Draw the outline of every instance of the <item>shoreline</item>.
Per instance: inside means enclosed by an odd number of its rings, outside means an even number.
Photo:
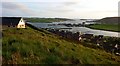
[[[112,37],[118,37],[118,35],[116,36],[111,36]],[[102,29],[100,30],[106,31],[108,30],[104,30]],[[86,26],[84,26],[87,28],[90,28]],[[36,27],[39,31],[40,29]],[[116,31],[112,31],[110,32],[114,32]],[[91,27],[90,29],[92,29]],[[119,33],[118,31],[117,33]],[[110,34],[109,36],[110,38]],[[28,24],[29,24],[29,23],[28,22]],[[30,23],[30,25],[31,25],[31,24]],[[32,24],[32,26],[33,26],[33,25]],[[34,27],[35,27],[35,26],[34,25]],[[70,28],[69,27],[69,29],[70,29]],[[94,29],[94,28],[93,27],[93,29]],[[98,30],[98,29],[97,28],[97,30]]]

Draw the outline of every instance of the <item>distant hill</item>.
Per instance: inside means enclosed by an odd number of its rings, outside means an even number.
[[[120,17],[108,17],[101,19],[96,21],[96,22],[104,24],[116,24],[120,23]]]
[[[68,21],[73,21],[73,19],[61,18],[23,18],[28,22],[38,22],[42,23],[40,22],[45,23],[55,22]]]

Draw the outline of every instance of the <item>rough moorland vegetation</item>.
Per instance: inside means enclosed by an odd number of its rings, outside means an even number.
[[[72,41],[68,41],[61,37],[51,33],[44,30],[39,31],[27,26],[27,28],[25,29],[10,28],[3,31],[2,34],[3,38],[2,39],[2,59],[3,64],[119,64],[120,62],[120,56],[116,56],[113,54],[108,53],[103,50],[98,49],[94,49],[86,47],[85,47],[80,43],[76,43]]]

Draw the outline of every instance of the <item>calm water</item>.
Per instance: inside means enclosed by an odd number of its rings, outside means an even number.
[[[61,29],[63,30],[67,30],[73,32],[78,32],[90,34],[99,35],[110,36],[115,37],[120,37],[119,34],[120,36],[120,33],[116,32],[106,31],[102,30],[98,30],[92,29],[85,27],[69,27],[62,25],[56,25],[59,24],[63,24],[61,23],[67,24],[71,23],[72,24],[77,24],[87,21],[85,20],[77,20],[73,21],[69,21],[59,22],[45,23],[33,23],[27,22],[39,28],[73,28],[71,29]],[[95,23],[93,22],[87,22],[86,24]]]

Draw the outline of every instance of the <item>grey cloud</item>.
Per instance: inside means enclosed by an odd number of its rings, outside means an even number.
[[[14,14],[15,11],[18,12],[18,11],[24,14],[25,16],[25,14],[28,15],[36,15],[36,13],[35,13],[31,10],[29,10],[31,9],[26,6],[22,4],[14,2],[15,3],[11,2],[3,2],[2,5],[2,10],[5,15],[4,9],[5,10],[6,10],[11,11],[9,10],[13,11]],[[13,14],[11,13],[10,13],[11,15]],[[20,15],[19,13],[18,15]],[[6,12],[7,12],[8,11],[6,11]],[[17,14],[18,13],[16,13],[16,14]],[[21,13],[21,15],[22,15],[22,14]]]
[[[69,12],[73,11],[73,8],[70,6],[78,4],[75,2],[62,2],[60,3],[53,3],[54,6],[52,7],[47,6],[49,7],[48,10],[49,11],[57,12],[60,13]],[[57,5],[56,6],[56,4],[57,4]]]
[[[64,7],[60,8],[62,7],[57,7],[59,8],[55,8],[47,9],[52,12],[62,13],[74,11],[70,8]]]
[[[18,4],[7,2],[2,2],[2,8],[11,9],[16,9],[20,7],[17,5]]]
[[[70,6],[67,6],[70,5],[74,4],[71,2],[59,2],[61,3],[57,2],[41,2],[39,3],[32,3],[32,5],[41,6],[40,7],[40,13],[42,10],[42,12],[55,13],[53,12],[60,13],[69,12],[73,10]],[[67,5],[64,4],[69,4]],[[36,4],[37,4],[38,5],[36,5]]]
[[[68,6],[75,5],[79,3],[77,2],[64,2],[63,5]]]
[[[76,5],[80,2],[72,1],[74,2],[62,2],[58,3],[57,7],[55,4],[56,7],[49,10],[51,11],[64,12],[69,12],[74,11],[74,5]],[[53,2],[53,4],[54,4],[54,3]]]
[[[20,16],[18,15],[25,16],[43,16],[41,15],[45,16],[43,15],[48,15],[48,16],[52,14],[57,15],[64,14],[65,12],[65,14],[73,11],[74,9],[70,6],[75,5],[78,3],[76,2],[59,2],[61,3],[57,2],[35,2],[33,3],[29,2],[31,3],[27,2],[36,8],[30,8],[26,6],[30,6],[28,5],[23,4],[25,3],[13,2],[4,2],[2,3],[2,7],[3,11],[2,9],[4,15],[11,15],[16,16],[16,15]],[[34,10],[31,10],[32,9]],[[39,9],[41,10],[38,10]]]

